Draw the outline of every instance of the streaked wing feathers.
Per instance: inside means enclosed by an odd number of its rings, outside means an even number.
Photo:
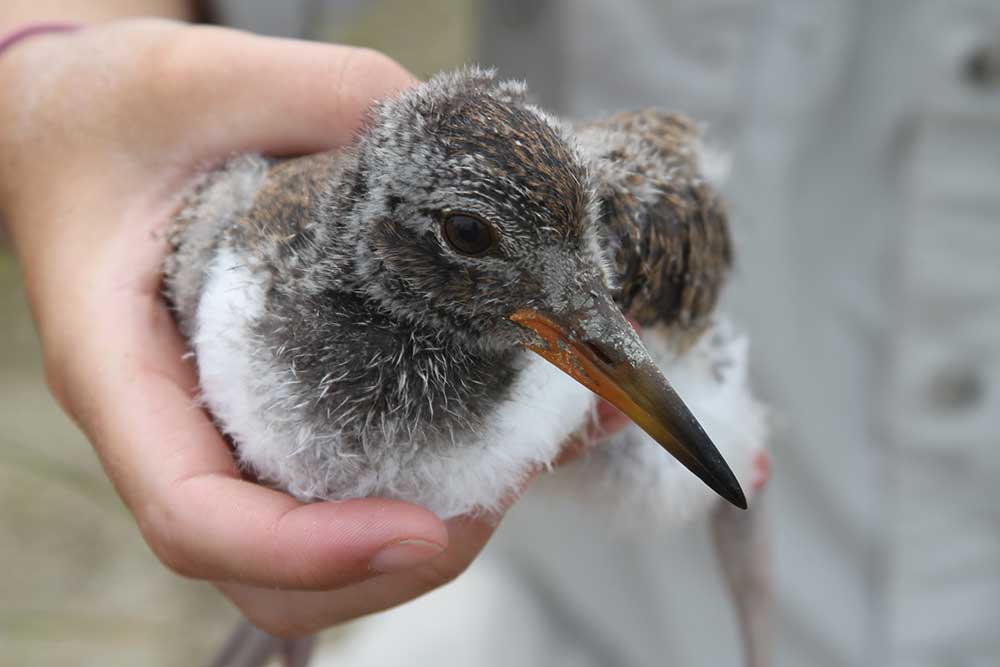
[[[581,143],[595,167],[608,237],[620,281],[619,305],[641,325],[666,324],[682,329],[701,329],[713,310],[731,262],[731,248],[725,211],[719,197],[699,170],[700,145],[698,128],[685,117],[655,109],[622,114],[578,128]]]

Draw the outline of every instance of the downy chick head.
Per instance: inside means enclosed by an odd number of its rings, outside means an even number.
[[[534,351],[622,410],[701,479],[734,504],[745,507],[746,500],[732,472],[706,434],[659,371],[613,300],[611,267],[601,243],[598,186],[568,127],[526,102],[523,84],[496,81],[491,71],[472,68],[441,76],[375,107],[356,148],[355,172],[340,192],[340,206],[330,210],[346,216],[346,232],[353,240],[351,260],[356,288],[404,325],[435,328],[488,355],[526,349]]]
[[[451,328],[471,345],[498,351],[525,342],[529,333],[509,319],[517,310],[528,307],[561,312],[572,302],[571,288],[588,295],[592,284],[608,292],[612,279],[601,245],[596,187],[570,133],[559,121],[526,102],[523,84],[496,81],[490,71],[472,68],[438,77],[374,109],[369,126],[358,147],[359,168],[352,219],[357,227],[357,270],[367,293],[403,321]]]

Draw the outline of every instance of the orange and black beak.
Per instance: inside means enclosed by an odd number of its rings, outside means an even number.
[[[656,366],[631,326],[606,291],[590,291],[589,304],[571,314],[559,317],[528,309],[517,310],[509,319],[536,333],[540,340],[527,346],[534,351],[623,412],[680,462],[722,497],[737,507],[746,509],[747,501],[737,479],[701,426]]]

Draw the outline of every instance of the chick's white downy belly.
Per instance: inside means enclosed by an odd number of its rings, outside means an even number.
[[[304,500],[343,499],[372,496],[390,497],[421,504],[444,518],[472,512],[495,509],[537,469],[548,465],[557,457],[564,441],[587,424],[595,399],[587,389],[539,357],[528,352],[507,399],[498,403],[483,429],[462,441],[437,443],[414,450],[405,444],[384,443],[376,460],[345,446],[336,432],[307,420],[302,413],[288,408],[281,374],[255,338],[252,325],[264,312],[265,279],[248,268],[233,251],[222,248],[213,262],[199,306],[191,343],[198,361],[202,398],[222,429],[235,439],[239,461],[263,481]]]

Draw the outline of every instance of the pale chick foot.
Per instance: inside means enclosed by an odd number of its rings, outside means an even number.
[[[772,470],[772,458],[770,454],[767,450],[762,450],[757,453],[753,460],[752,469],[752,488],[755,494],[763,492],[771,478]]]

